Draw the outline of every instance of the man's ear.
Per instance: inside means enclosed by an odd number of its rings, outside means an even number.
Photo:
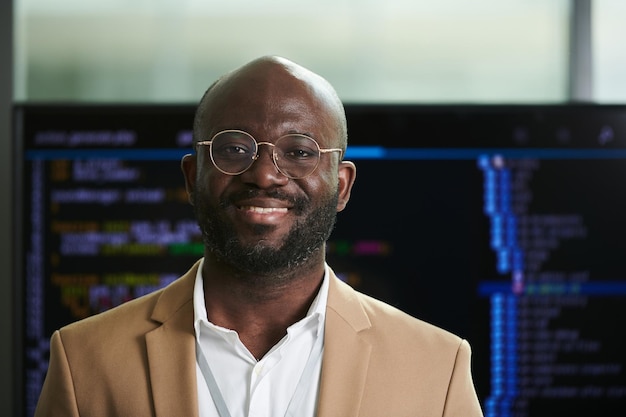
[[[181,161],[181,169],[184,177],[185,183],[185,187],[187,192],[189,203],[193,205],[193,194],[195,187],[197,170],[196,169],[196,156],[191,154],[186,154]]]
[[[337,212],[342,211],[346,206],[350,198],[351,190],[356,178],[356,167],[354,163],[349,161],[340,161],[338,169],[338,195]]]

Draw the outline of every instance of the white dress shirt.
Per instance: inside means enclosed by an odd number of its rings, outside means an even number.
[[[317,338],[323,338],[329,279],[328,265],[326,267],[322,285],[305,318],[287,328],[287,335],[276,344],[261,360],[257,361],[240,340],[238,335],[235,331],[218,326],[208,321],[203,290],[202,261],[198,269],[193,295],[194,311],[194,325],[196,337],[225,402],[231,417],[281,417],[285,415]],[[321,355],[314,364],[312,377],[301,382],[305,394],[296,414],[299,417],[315,417],[321,367]],[[200,367],[196,362],[199,413],[199,417],[220,417]]]

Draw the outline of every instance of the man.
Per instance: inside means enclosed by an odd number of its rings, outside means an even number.
[[[354,164],[342,159],[348,141],[344,109],[333,88],[323,78],[294,63],[279,57],[262,57],[226,75],[209,88],[199,104],[194,123],[195,154],[183,157],[182,165],[187,191],[203,235],[205,248],[204,258],[169,287],[61,329],[52,336],[50,366],[35,415],[40,416],[292,416],[305,417],[482,416],[470,372],[470,348],[466,341],[357,292],[340,281],[325,262],[325,243],[333,229],[336,213],[345,208],[357,173]]]

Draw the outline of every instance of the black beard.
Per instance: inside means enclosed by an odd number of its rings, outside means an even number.
[[[296,223],[279,248],[269,247],[259,243],[245,246],[239,241],[236,231],[230,222],[219,215],[230,202],[221,200],[218,207],[212,207],[198,197],[201,193],[193,192],[193,207],[203,238],[205,248],[216,256],[218,260],[245,274],[260,276],[272,275],[275,279],[287,279],[294,274],[297,267],[305,265],[312,255],[323,249],[325,243],[330,236],[336,221],[337,211],[338,191],[323,201],[314,209],[310,211],[310,202],[303,198],[288,198],[279,192],[268,192],[264,194],[271,197],[291,201],[295,214],[309,213],[303,220]],[[253,229],[256,234],[261,235],[270,230],[272,226],[258,225]],[[245,194],[251,197],[262,192],[251,190]]]

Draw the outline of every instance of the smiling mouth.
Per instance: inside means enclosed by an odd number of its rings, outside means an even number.
[[[240,206],[239,208],[242,210],[251,212],[264,214],[277,213],[286,213],[288,212],[288,208],[283,207],[277,208],[269,207],[247,206]]]

